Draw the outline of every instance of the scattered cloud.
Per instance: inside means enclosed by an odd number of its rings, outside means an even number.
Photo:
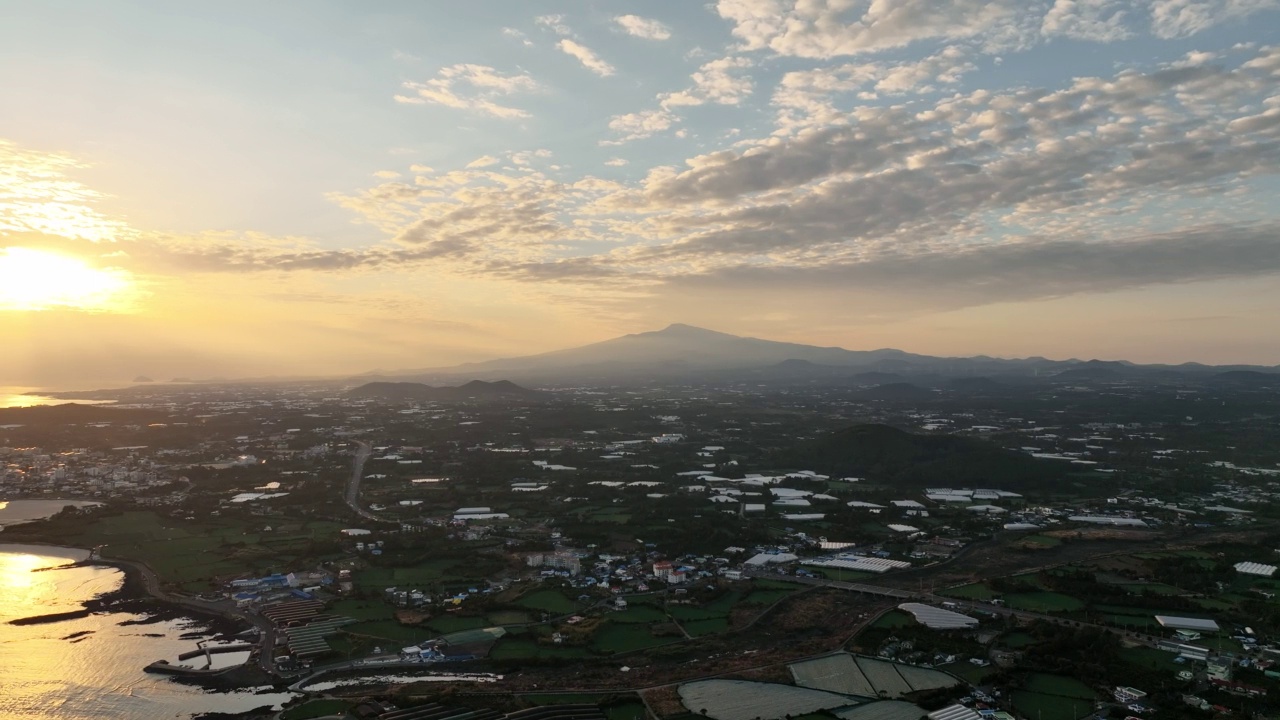
[[[470,64],[459,64],[442,68],[433,79],[422,82],[406,81],[403,86],[410,94],[394,96],[395,101],[404,104],[436,104],[506,119],[529,117],[528,111],[495,103],[495,98],[522,92],[532,92],[539,89],[538,85],[528,74],[504,74],[489,66]]]
[[[1150,0],[1151,30],[1157,37],[1167,39],[1187,37],[1198,33],[1220,23],[1236,21],[1260,11],[1279,9],[1280,3],[1276,0]]]
[[[1041,23],[1041,33],[1048,37],[1061,36],[1073,39],[1100,42],[1114,42],[1130,38],[1134,34],[1127,24],[1129,19],[1128,4],[1120,0],[1056,0]]]
[[[587,69],[602,77],[607,77],[615,74],[615,68],[597,56],[594,51],[570,39],[562,39],[557,44],[557,48],[563,52],[577,59]]]
[[[545,28],[560,36],[566,37],[573,36],[572,30],[566,23],[566,16],[562,14],[553,14],[551,15],[544,15],[535,17],[535,23],[541,27]]]
[[[618,158],[614,157],[604,162],[605,166],[618,167],[624,166],[628,164],[628,160],[622,158]]]
[[[482,168],[495,165],[500,161],[492,156],[486,155],[478,158],[468,163],[465,167],[469,169]]]
[[[716,10],[721,17],[733,23],[732,34],[740,40],[744,51],[770,50],[780,55],[820,59],[882,51],[902,47],[927,39],[954,40],[973,37],[999,30],[1029,9],[1025,0],[900,0],[893,2],[853,0],[718,0]]]
[[[533,47],[534,44],[523,31],[509,27],[504,27],[501,32],[505,36],[519,40],[524,47]]]
[[[645,18],[635,15],[623,15],[614,17],[614,22],[624,31],[633,36],[650,40],[668,40],[671,36],[670,28],[656,20]]]

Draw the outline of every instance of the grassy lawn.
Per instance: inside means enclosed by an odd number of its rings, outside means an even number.
[[[654,637],[651,633],[648,625],[636,624],[621,624],[607,623],[596,632],[593,641],[593,647],[597,650],[604,653],[615,653],[633,651],[675,642],[680,639],[673,637]]]
[[[454,614],[446,614],[432,619],[426,624],[430,629],[442,634],[446,634],[490,627],[491,624],[486,617],[462,616]]]
[[[612,613],[608,615],[610,621],[618,623],[643,623],[648,624],[656,622],[663,622],[667,620],[667,615],[661,610],[652,606],[638,605],[640,606],[630,606],[625,610]]]
[[[911,626],[916,624],[914,617],[908,613],[898,610],[892,610],[885,613],[874,622],[871,627],[875,628],[892,629]]]
[[[346,700],[328,699],[326,700],[313,700],[299,706],[287,710],[280,715],[280,720],[304,720],[342,713],[353,707],[355,703]]]
[[[495,611],[488,614],[488,621],[490,625],[512,625],[529,623],[535,621],[530,613],[519,611]]]
[[[1049,591],[1018,593],[1006,595],[1004,599],[1008,607],[1020,610],[1045,613],[1068,612],[1079,610],[1084,607],[1084,603],[1071,596]]]
[[[999,596],[997,593],[984,583],[975,583],[941,591],[939,594],[951,597],[984,601],[988,601]]]
[[[514,660],[539,658],[560,659],[578,659],[588,657],[590,654],[586,648],[571,646],[543,646],[532,640],[512,638],[502,638],[493,647],[489,653],[489,657],[496,660]]]
[[[989,677],[995,673],[994,667],[978,667],[968,662],[958,662],[939,666],[937,669],[945,671],[960,678],[973,685],[978,685],[982,683]]]
[[[1091,702],[1096,696],[1092,688],[1073,678],[1064,676],[1041,673],[1034,673],[1028,676],[1024,689],[1034,693],[1039,693],[1083,700]]]
[[[557,590],[539,590],[520,599],[517,604],[534,610],[545,611],[557,614],[567,614],[576,611],[576,604]]]
[[[1077,720],[1092,713],[1093,702],[1084,700],[1065,698],[1061,696],[1039,693],[1023,690],[1015,690],[1011,695],[1014,707],[1022,716],[1036,720]]]
[[[1057,547],[1062,544],[1061,538],[1043,535],[1031,535],[1022,539],[1020,542],[1045,548],[1052,548]]]
[[[1117,655],[1124,661],[1137,666],[1155,670],[1174,672],[1188,668],[1185,664],[1175,663],[1176,654],[1146,647],[1134,647],[1130,648],[1122,648]]]
[[[697,637],[725,632],[729,629],[729,620],[726,618],[714,618],[710,619],[682,622],[681,625],[690,636]]]
[[[1000,639],[1000,644],[1007,648],[1016,649],[1024,648],[1036,644],[1037,640],[1028,633],[1020,632],[1013,632],[1002,636]]]

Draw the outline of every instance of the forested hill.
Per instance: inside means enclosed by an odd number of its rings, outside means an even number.
[[[885,425],[869,424],[852,427],[782,452],[778,459],[778,466],[807,468],[836,477],[854,476],[867,478],[870,482],[911,488],[940,487],[992,488],[1019,492],[1023,490],[1051,490],[1060,486],[1075,467],[1060,460],[1040,460],[1019,452],[1008,450],[986,440],[949,435],[917,435]]]

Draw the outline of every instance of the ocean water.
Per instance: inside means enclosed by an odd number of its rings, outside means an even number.
[[[26,393],[51,392],[47,389],[21,386],[0,386],[0,409],[7,408],[15,408],[63,404],[72,402],[82,404],[107,404],[115,401],[108,400],[63,399],[39,394],[31,395]]]
[[[171,681],[167,676],[145,674],[142,667],[162,658],[176,663],[178,654],[197,648],[195,639],[183,639],[179,636],[193,631],[193,621],[178,620],[136,625],[119,624],[144,617],[125,613],[106,613],[68,621],[21,626],[7,624],[13,619],[81,609],[82,601],[119,588],[124,575],[113,568],[88,567],[43,571],[37,569],[67,564],[86,557],[86,550],[0,544],[0,718],[7,720],[145,720],[188,717],[201,712],[241,712],[261,706],[277,707],[295,695],[288,693],[215,693]],[[245,657],[238,653],[214,657],[219,666]]]
[[[55,515],[68,505],[73,505],[80,508],[93,506],[102,504],[94,501],[68,500],[20,500],[8,501],[0,500],[0,529],[9,525],[15,525],[30,521],[44,519]]]

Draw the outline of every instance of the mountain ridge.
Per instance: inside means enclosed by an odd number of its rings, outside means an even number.
[[[1234,371],[1246,371],[1266,375],[1276,374],[1277,367],[1249,365],[1144,365],[1122,360],[1078,359],[1052,360],[1037,356],[1025,358],[999,358],[982,355],[967,357],[942,357],[923,355],[891,348],[852,350],[834,346],[818,346],[735,335],[675,322],[662,329],[628,334],[581,346],[528,355],[435,368],[357,376],[352,381],[391,380],[437,381],[462,375],[477,378],[513,378],[528,383],[550,382],[651,381],[680,379],[793,381],[835,379],[869,373],[916,378],[929,377],[931,382],[960,377],[1018,376],[1052,381],[1055,376],[1066,372],[1061,381],[1093,382],[1156,379],[1158,372],[1175,372],[1178,376],[1200,377]]]

